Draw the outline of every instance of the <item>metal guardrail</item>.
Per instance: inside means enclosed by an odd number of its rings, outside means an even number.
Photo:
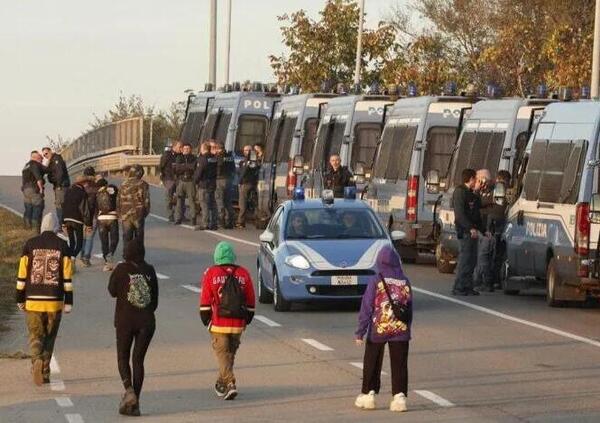
[[[99,173],[119,173],[131,165],[138,164],[143,167],[146,175],[150,176],[154,176],[158,175],[158,169],[161,155],[135,155],[120,153],[114,153],[101,156],[93,157],[83,161],[79,161],[75,164],[68,167],[71,175],[81,174],[86,167],[91,166]]]

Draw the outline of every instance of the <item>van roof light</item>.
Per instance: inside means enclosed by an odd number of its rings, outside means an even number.
[[[367,94],[374,95],[380,94],[380,86],[378,82],[379,81],[373,81],[373,82],[369,87],[367,91]]]
[[[452,81],[449,81],[445,86],[444,91],[444,95],[451,96],[455,96],[457,93],[457,86],[456,82]]]
[[[356,198],[357,193],[356,191],[356,187],[352,186],[348,186],[344,187],[344,199],[353,200],[357,199]]]
[[[237,81],[232,84],[232,91],[241,91],[241,83],[238,81]]]
[[[408,85],[407,92],[408,96],[411,97],[416,97],[418,94],[418,90],[416,85],[414,82],[410,82]]]
[[[303,187],[295,187],[293,193],[293,200],[301,201],[305,199],[305,192]]]
[[[587,86],[582,86],[580,90],[580,99],[590,99],[591,95],[590,87],[586,85]]]
[[[537,98],[546,98],[548,93],[547,86],[544,84],[542,83],[537,86],[536,95]]]
[[[561,87],[559,91],[559,99],[562,101],[571,101],[573,97],[572,93],[572,89],[569,87]]]
[[[205,92],[214,91],[214,85],[211,83],[205,83],[204,88],[204,90]]]
[[[344,95],[348,94],[348,90],[344,83],[338,83],[336,87],[336,93],[340,95]]]
[[[320,91],[323,93],[329,93],[331,92],[333,87],[333,83],[331,79],[327,79],[323,81],[322,81],[320,85]]]
[[[334,200],[334,194],[333,190],[323,190],[321,196],[323,203],[328,204],[333,204]]]
[[[501,97],[501,88],[495,84],[491,83],[487,85],[487,91],[486,89],[487,97],[492,98],[497,98]]]

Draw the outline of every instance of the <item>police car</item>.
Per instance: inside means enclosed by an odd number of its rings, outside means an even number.
[[[289,311],[293,302],[314,302],[322,300],[351,300],[360,299],[370,278],[377,274],[376,259],[381,248],[403,238],[405,234],[399,230],[388,234],[371,208],[364,201],[355,200],[356,190],[352,187],[346,187],[344,199],[334,199],[332,190],[324,190],[321,199],[304,199],[303,188],[295,188],[293,199],[285,202],[278,207],[264,232],[260,236],[260,244],[257,262],[258,270],[258,294],[260,303],[273,303],[275,311]]]

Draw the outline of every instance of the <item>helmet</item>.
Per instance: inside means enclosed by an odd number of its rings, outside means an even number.
[[[130,166],[128,173],[129,177],[133,177],[142,178],[144,175],[144,170],[142,166],[138,164],[137,164]]]

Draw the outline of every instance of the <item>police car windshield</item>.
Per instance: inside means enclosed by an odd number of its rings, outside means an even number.
[[[323,209],[317,209],[295,210],[290,213],[287,219],[286,226],[285,238],[290,240],[296,239],[377,239],[386,237],[384,232],[373,214],[369,210],[363,209],[325,208]]]

